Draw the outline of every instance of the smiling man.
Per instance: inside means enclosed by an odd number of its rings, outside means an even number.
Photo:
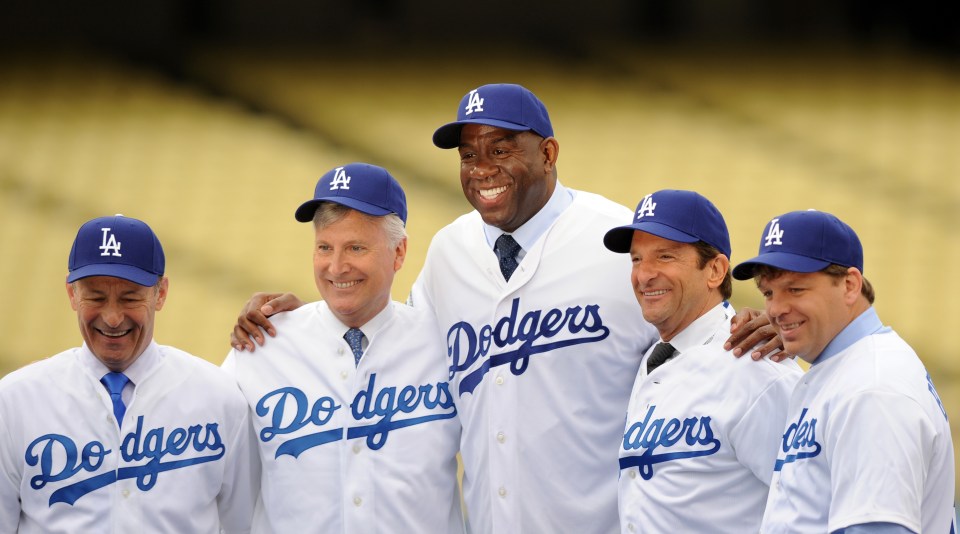
[[[763,533],[881,533],[954,532],[954,460],[951,434],[945,411],[928,373],[913,349],[890,328],[882,325],[873,306],[875,290],[865,278],[862,245],[853,229],[829,213],[810,210],[787,213],[769,220],[761,236],[759,255],[737,266],[733,272],[738,280],[754,279],[766,302],[766,311],[783,340],[785,351],[812,364],[793,394],[774,470],[773,481],[763,520]]]
[[[0,381],[0,532],[248,532],[257,492],[258,464],[245,402],[231,379],[208,362],[153,340],[155,315],[165,304],[169,288],[163,250],[154,232],[142,221],[117,215],[90,220],[79,229],[70,254],[66,289],[72,308],[76,311],[84,345],[15,371]]]
[[[767,496],[771,469],[776,456],[779,431],[785,420],[789,396],[801,370],[792,359],[779,363],[738,358],[723,348],[734,314],[728,300],[733,293],[729,261],[731,249],[727,226],[718,209],[704,196],[691,191],[661,190],[641,198],[631,224],[608,231],[603,242],[612,252],[629,253],[632,265],[631,282],[645,319],[656,327],[661,339],[644,358],[632,390],[620,448],[619,509],[623,532],[688,532],[735,533],[758,532]]]
[[[251,410],[263,461],[262,497],[255,514],[253,532],[318,532],[341,533],[398,532],[460,533],[464,529],[456,477],[460,426],[444,363],[443,347],[432,314],[390,300],[391,285],[406,256],[406,197],[398,182],[384,168],[355,162],[327,171],[317,183],[313,197],[295,211],[297,221],[314,223],[313,276],[322,300],[273,317],[281,335],[259,353],[231,351],[223,367],[235,374]]]

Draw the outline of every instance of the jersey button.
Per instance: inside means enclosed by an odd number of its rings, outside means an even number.
[[[496,438],[498,442],[503,443],[505,442],[505,434],[502,432],[498,432],[496,436]]]
[[[346,371],[341,371],[340,375],[343,380],[346,380],[348,377],[348,372]]]
[[[337,351],[336,351],[338,356],[342,356],[344,354],[344,350],[342,347],[338,347]]]
[[[362,502],[362,501],[361,497],[357,496],[353,498],[353,501],[354,505],[358,507],[361,506]]]
[[[498,491],[498,493],[500,496],[501,497],[505,497],[507,493],[507,491],[505,487],[501,486]]]
[[[124,498],[128,498],[130,494],[130,492],[128,489],[124,489],[121,493]]]
[[[637,471],[633,469],[632,468],[629,472],[629,476],[631,479],[635,479],[637,475]]]
[[[636,531],[635,530],[635,528],[633,524],[631,522],[627,527],[630,532]]]
[[[361,450],[361,447],[359,443],[355,443],[352,448],[354,454],[359,454]]]
[[[501,376],[497,376],[495,381],[497,385],[502,385],[504,382],[504,378]]]

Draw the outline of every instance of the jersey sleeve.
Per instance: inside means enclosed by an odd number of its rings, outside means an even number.
[[[921,527],[921,506],[926,466],[934,450],[935,428],[914,400],[897,393],[871,390],[853,396],[839,404],[830,415],[824,446],[826,451],[832,451],[829,460],[832,499],[828,525],[830,532],[853,525],[878,522],[899,524],[917,533]]]
[[[771,482],[779,445],[784,431],[789,402],[798,374],[784,373],[769,384],[756,398],[740,420],[732,429],[730,438],[739,463],[749,468],[756,478],[768,486]],[[748,365],[766,365],[768,362],[748,362]]]
[[[22,463],[17,461],[12,443],[9,438],[9,428],[3,418],[4,414],[0,413],[0,429],[5,429],[0,434],[0,532],[16,532],[18,528],[21,508],[20,489],[22,474]]]
[[[222,534],[244,534],[250,532],[254,507],[259,494],[260,474],[261,469],[256,440],[249,410],[245,410],[244,414],[225,454],[224,479],[222,488],[217,500]]]

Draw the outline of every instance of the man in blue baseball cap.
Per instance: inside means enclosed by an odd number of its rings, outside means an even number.
[[[297,221],[313,223],[314,279],[322,299],[271,317],[280,335],[255,354],[232,350],[223,367],[235,375],[251,409],[263,463],[263,491],[254,519],[254,532],[423,532],[462,533],[464,528],[456,477],[460,426],[448,380],[442,337],[430,312],[390,300],[393,278],[404,262],[407,247],[405,194],[400,185],[384,168],[364,163],[351,163],[331,169],[318,180],[312,197],[294,211]]]
[[[954,457],[948,418],[928,372],[912,348],[891,329],[882,324],[873,306],[875,291],[863,275],[864,257],[861,241],[851,227],[829,213],[812,210],[786,213],[769,220],[761,235],[758,255],[734,268],[735,279],[754,279],[766,302],[766,311],[783,341],[785,351],[812,364],[792,397],[781,440],[762,526],[762,532],[920,533],[954,531]]]
[[[258,491],[259,468],[245,402],[233,381],[210,363],[172,347],[157,344],[153,339],[155,314],[163,308],[169,289],[163,248],[150,226],[139,220],[119,215],[94,219],[81,226],[70,251],[66,289],[72,308],[76,311],[83,345],[20,369],[0,379],[0,425],[3,429],[3,444],[0,448],[0,531],[75,532],[106,528],[134,532],[248,532]]]
[[[740,533],[758,531],[766,500],[772,465],[790,394],[802,371],[791,359],[781,363],[739,359],[724,348],[734,314],[728,300],[733,292],[729,260],[731,249],[726,223],[716,206],[695,191],[661,190],[642,197],[631,223],[608,231],[602,240],[610,251],[629,255],[632,262],[631,282],[645,319],[657,328],[661,340],[643,357],[627,409],[627,417],[620,446],[619,511],[623,531]]]

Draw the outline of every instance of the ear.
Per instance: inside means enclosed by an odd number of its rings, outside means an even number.
[[[862,274],[856,267],[849,267],[844,280],[844,301],[849,305],[853,305],[861,295],[863,280]]]
[[[78,311],[78,297],[75,292],[73,283],[68,282],[64,285],[66,285],[66,291],[73,311]]]
[[[708,287],[711,289],[719,288],[723,282],[730,268],[729,260],[725,254],[719,254],[707,263],[706,268],[708,271]]]
[[[544,164],[544,172],[551,175],[554,171],[556,163],[558,157],[559,147],[557,140],[553,137],[547,137],[541,141],[539,148]]]
[[[155,311],[160,311],[163,307],[166,298],[168,293],[169,283],[169,279],[165,276],[159,281],[158,293],[155,306]]]
[[[399,271],[403,264],[405,259],[407,246],[407,239],[405,236],[398,244],[396,250],[396,254],[394,262],[394,270],[395,272]]]

